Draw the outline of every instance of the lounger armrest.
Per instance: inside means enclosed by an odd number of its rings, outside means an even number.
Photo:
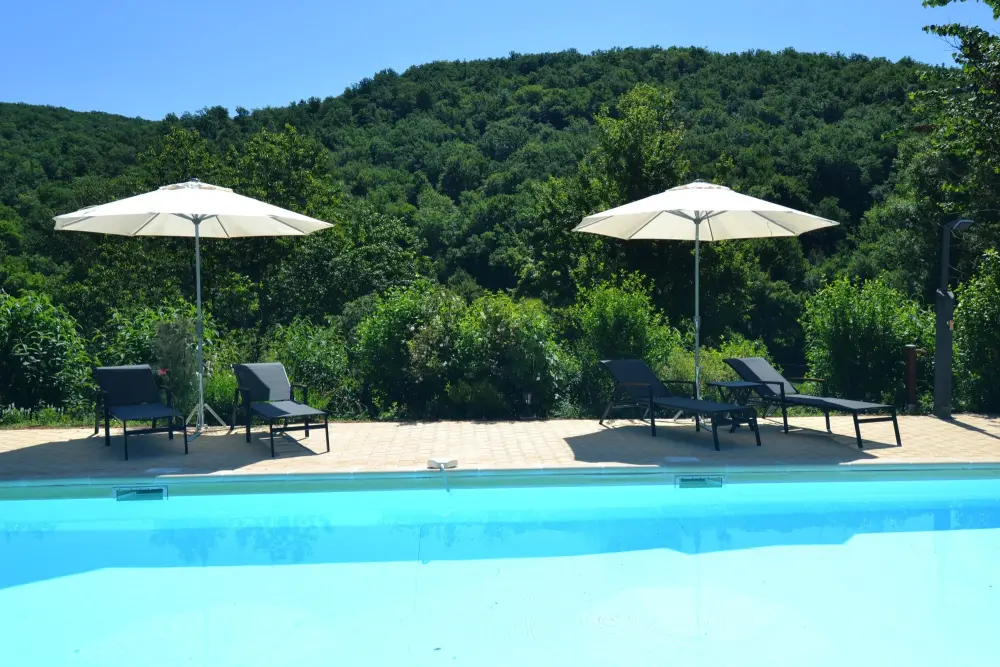
[[[617,382],[617,388],[624,387],[644,387],[648,388],[648,401],[650,406],[654,405],[653,404],[653,388],[651,383],[643,382]]]
[[[236,390],[236,394],[240,401],[245,406],[249,407],[251,400],[251,393],[249,389],[244,387],[238,386]]]
[[[766,386],[772,385],[777,387],[779,391],[780,398],[783,402],[785,399],[785,382],[779,381],[757,381],[757,383],[761,385]]]
[[[823,378],[799,377],[801,378],[786,378],[789,382],[794,384],[811,383],[817,383],[825,388],[827,380]]]
[[[682,380],[662,380],[663,384],[670,385],[672,384],[677,385],[684,385],[690,388],[691,392],[691,397],[696,397],[696,384],[694,381]]]
[[[295,390],[298,389],[302,391],[302,399],[300,402],[304,404],[308,404],[308,386],[303,384],[297,383],[292,383],[290,386],[292,400],[295,400]]]

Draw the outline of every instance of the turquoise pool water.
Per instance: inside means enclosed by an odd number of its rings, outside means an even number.
[[[204,665],[214,667],[400,665],[552,666],[629,665],[792,665],[994,665],[1000,657],[1000,635],[995,629],[1000,600],[1000,481],[729,485],[720,489],[681,489],[668,485],[432,490],[175,497],[162,501],[50,500],[0,501],[0,666]]]

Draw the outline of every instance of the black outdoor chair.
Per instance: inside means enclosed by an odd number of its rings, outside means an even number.
[[[897,445],[901,447],[901,442],[897,419],[897,412],[895,406],[829,397],[821,397],[800,393],[793,383],[813,382],[818,383],[825,387],[825,380],[817,378],[798,378],[788,379],[781,375],[767,360],[757,357],[750,358],[734,358],[725,360],[744,381],[759,383],[754,390],[757,394],[766,414],[770,407],[781,407],[784,429],[788,434],[787,408],[791,406],[809,407],[821,410],[825,414],[827,432],[830,432],[830,411],[852,414],[858,449],[863,448],[860,423],[892,421]],[[859,416],[874,412],[889,412],[890,416],[859,418]]]
[[[110,447],[110,418],[114,417],[122,422],[124,439],[125,459],[128,460],[128,421],[150,421],[152,427],[130,431],[132,435],[167,432],[169,440],[173,439],[175,430],[183,430],[185,455],[188,453],[188,439],[183,415],[174,408],[170,391],[165,389],[165,402],[161,402],[160,393],[150,365],[139,365],[95,368],[95,377],[99,387],[95,403],[95,436],[99,431],[100,416],[103,412],[105,432],[105,445]],[[167,426],[158,428],[156,424],[159,419],[167,419]],[[180,428],[175,426],[174,419],[180,419]]]
[[[612,410],[624,408],[644,408],[649,419],[652,436],[656,435],[655,413],[657,408],[664,408],[672,411],[693,415],[697,432],[701,429],[700,417],[706,416],[710,419],[715,449],[720,450],[717,430],[722,424],[735,426],[745,422],[754,433],[757,446],[761,445],[755,407],[712,402],[695,398],[695,383],[691,381],[673,380],[661,381],[644,361],[635,359],[621,360],[604,360],[600,362],[613,376],[616,386],[611,398],[599,422],[602,426]],[[667,384],[688,386],[691,391],[691,397],[678,396],[667,389]],[[627,401],[616,404],[615,400],[619,395]]]
[[[234,364],[233,369],[238,382],[233,411],[230,432],[235,428],[238,408],[242,406],[245,418],[246,441],[250,442],[250,431],[252,416],[257,416],[267,421],[269,428],[271,458],[275,456],[274,438],[276,421],[283,420],[283,424],[278,430],[279,434],[302,430],[309,436],[311,417],[322,416],[326,442],[326,452],[330,450],[327,412],[308,406],[308,387],[298,384],[290,384],[282,363],[256,363],[252,364]],[[289,419],[304,418],[304,425],[289,426]],[[300,389],[302,393],[302,402],[295,400],[294,389]]]

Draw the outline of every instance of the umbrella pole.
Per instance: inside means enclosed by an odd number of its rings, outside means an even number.
[[[200,223],[203,218],[198,216],[190,218],[195,228],[196,280],[196,313],[197,359],[198,391],[198,402],[187,419],[189,423],[195,416],[197,419],[195,431],[188,439],[194,439],[200,436],[205,425],[205,414],[206,408],[220,426],[227,426],[226,422],[213,410],[211,406],[207,406],[204,401],[204,371],[203,348],[203,322],[201,280],[200,257]]]
[[[695,222],[695,275],[694,279],[695,291],[695,313],[694,317],[695,339],[694,359],[695,365],[694,375],[695,385],[695,392],[696,398],[700,399],[700,288],[699,282],[700,268],[700,227],[701,219],[696,217]]]
[[[200,250],[200,220],[194,220],[195,232],[196,272],[196,299],[197,321],[196,328],[197,338],[197,362],[199,393],[197,411],[197,422],[195,434],[200,434],[204,425],[204,397],[203,368],[203,335],[201,289]]]

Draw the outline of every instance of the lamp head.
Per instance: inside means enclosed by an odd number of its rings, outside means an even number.
[[[962,218],[949,223],[949,227],[951,228],[953,232],[961,231],[966,229],[975,223],[975,221],[968,219]]]

